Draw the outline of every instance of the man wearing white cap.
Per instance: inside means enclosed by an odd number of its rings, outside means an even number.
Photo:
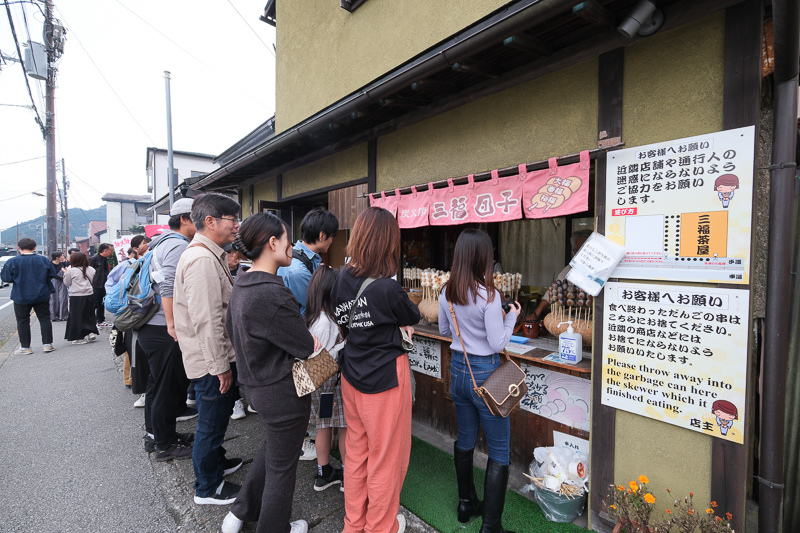
[[[195,234],[196,228],[190,217],[193,199],[182,198],[174,202],[170,210],[169,228],[151,242],[150,247],[153,254],[150,277],[161,300],[159,311],[138,331],[138,341],[147,358],[154,384],[145,397],[145,424],[149,434],[145,438],[145,448],[154,444],[157,461],[191,458],[193,434],[178,434],[176,428],[177,407],[185,402],[189,382],[183,365],[182,356],[177,340],[173,315],[173,292],[176,269],[179,259]]]

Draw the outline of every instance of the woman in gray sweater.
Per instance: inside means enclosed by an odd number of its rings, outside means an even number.
[[[96,339],[98,332],[94,314],[92,281],[95,271],[89,264],[86,254],[79,252],[75,252],[70,257],[70,266],[64,275],[63,282],[69,289],[69,305],[70,311],[65,330],[65,339],[75,344],[85,344]]]
[[[510,452],[510,420],[492,413],[475,391],[502,363],[499,354],[508,343],[521,307],[516,301],[504,317],[501,305],[502,298],[493,284],[493,259],[491,238],[484,231],[466,228],[459,236],[455,245],[451,277],[442,291],[439,301],[439,328],[441,335],[453,335],[451,366],[450,391],[456,409],[458,437],[454,445],[454,455],[460,501],[457,510],[459,522],[467,522],[470,516],[482,514],[483,522],[480,533],[506,533],[501,524],[501,520],[509,472]],[[481,425],[486,439],[489,459],[487,463],[483,504],[478,500],[473,483],[473,452]],[[458,322],[458,329],[453,323],[451,307]],[[457,339],[456,331],[460,332],[462,340]]]
[[[238,247],[253,264],[251,269],[237,276],[231,295],[227,313],[226,327],[235,350],[239,381],[244,385],[248,401],[259,413],[266,429],[265,442],[254,458],[242,487],[222,525],[222,533],[235,533],[241,530],[244,522],[258,522],[256,531],[260,533],[306,533],[309,525],[303,520],[290,522],[297,467],[310,413],[311,395],[298,397],[292,375],[293,359],[306,359],[317,349],[317,341],[308,331],[296,300],[276,272],[279,267],[291,265],[292,245],[286,225],[274,215],[256,213],[245,220],[235,241]]]

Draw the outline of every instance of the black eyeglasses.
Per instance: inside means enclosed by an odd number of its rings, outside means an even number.
[[[237,217],[220,216],[218,217],[213,217],[222,220],[227,220],[231,221],[235,223],[239,223],[239,221]]]

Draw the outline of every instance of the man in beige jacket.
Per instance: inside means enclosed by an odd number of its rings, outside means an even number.
[[[235,353],[225,328],[225,322],[233,281],[227,267],[226,254],[222,248],[233,241],[239,227],[238,216],[240,206],[237,202],[221,194],[211,193],[196,198],[192,207],[191,217],[197,229],[194,239],[180,258],[175,277],[174,300],[174,318],[176,334],[181,347],[186,374],[192,381],[196,394],[198,420],[192,457],[195,477],[195,504],[225,505],[234,502],[240,486],[223,480],[223,476],[233,473],[242,466],[242,459],[227,459],[222,445],[235,399],[233,391],[236,378]]]

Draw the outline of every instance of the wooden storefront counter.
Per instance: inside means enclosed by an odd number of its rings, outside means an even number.
[[[451,354],[450,350],[451,338],[439,334],[438,327],[420,324],[414,327],[416,335],[441,341],[441,380],[419,372],[414,372],[416,383],[416,399],[413,409],[413,418],[445,435],[457,439],[457,425],[454,405],[450,396],[450,366]],[[589,440],[589,432],[568,426],[516,407],[510,416],[511,428],[511,463],[517,469],[527,472],[535,448],[545,446],[553,446],[553,430]],[[524,355],[511,355],[519,363],[524,363],[553,371],[587,379],[591,376],[590,361],[585,359],[577,365],[569,365],[541,360],[553,350],[538,348]],[[486,453],[484,437],[481,432],[478,443],[478,449]]]

